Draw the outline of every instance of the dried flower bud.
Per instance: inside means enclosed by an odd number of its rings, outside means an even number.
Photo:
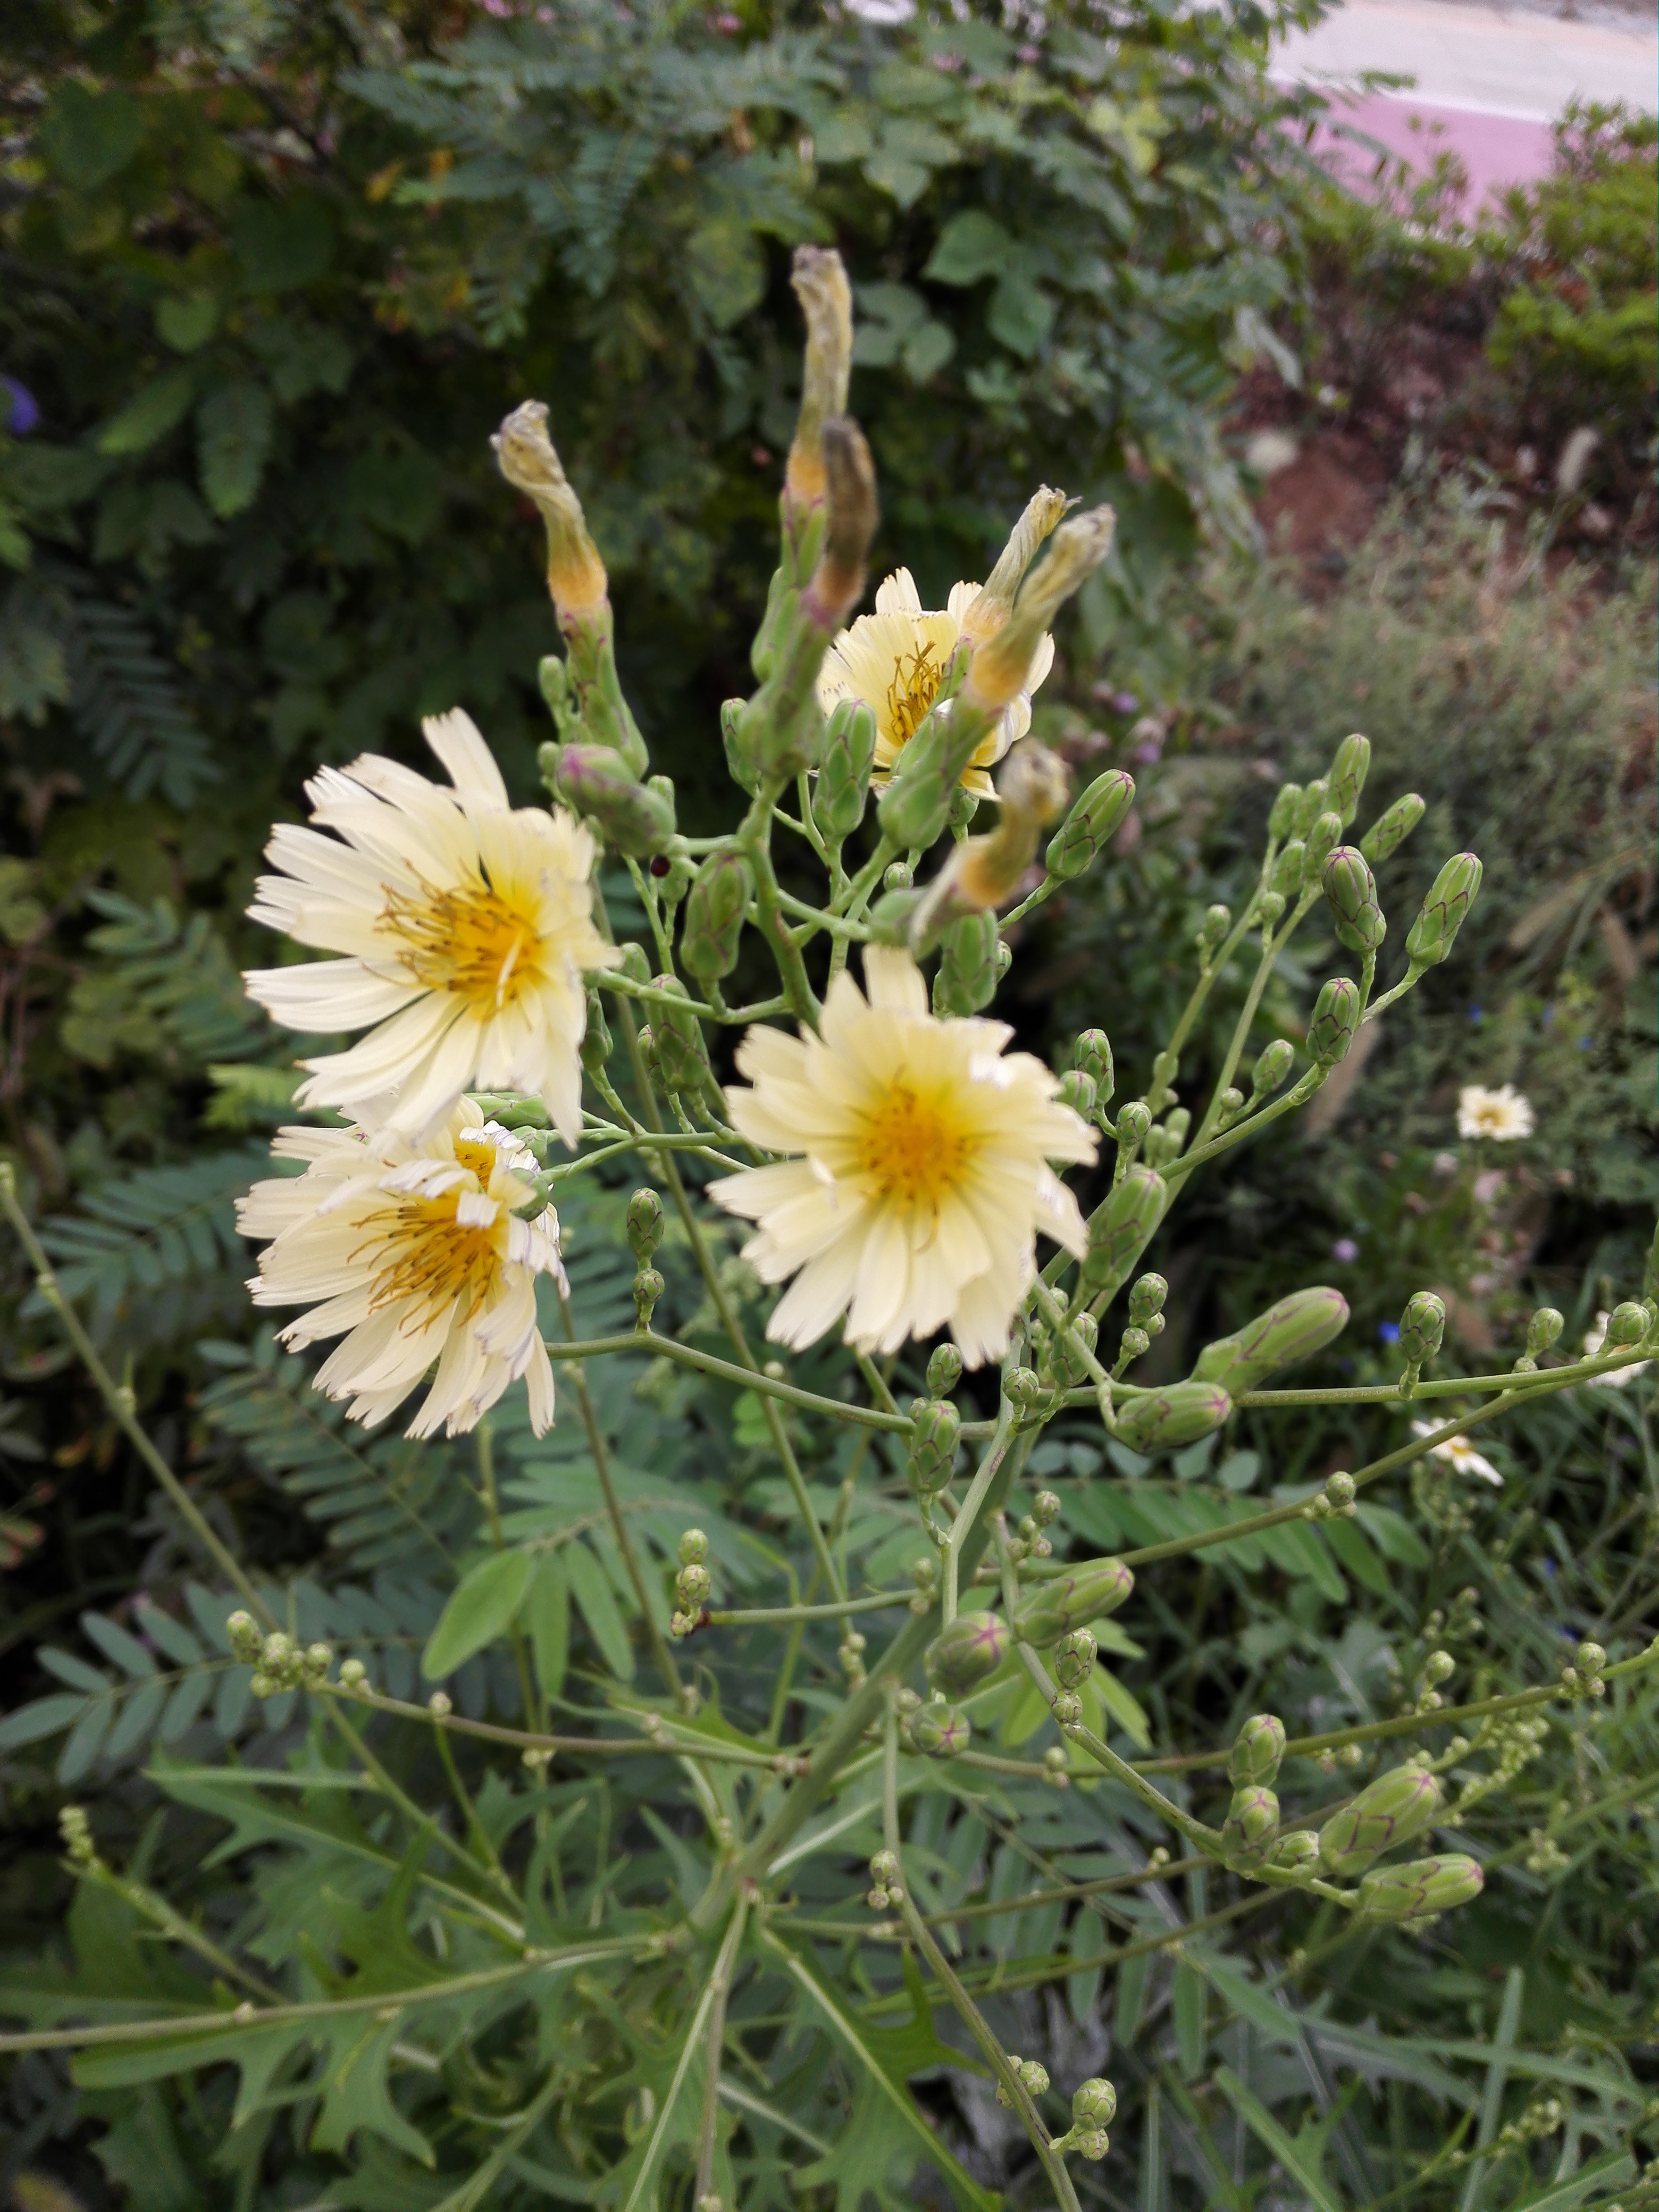
[[[1212,1383],[1190,1380],[1129,1399],[1116,1408],[1115,1437],[1130,1449],[1147,1455],[1179,1449],[1219,1428],[1230,1416],[1233,1404],[1227,1390]]]
[[[1331,908],[1336,933],[1340,942],[1350,950],[1361,952],[1376,951],[1386,936],[1386,924],[1377,900],[1375,879],[1364,856],[1354,847],[1340,845],[1328,856],[1321,878],[1322,886]]]
[[[931,1685],[952,1695],[963,1695],[997,1670],[1012,1646],[1007,1623],[998,1615],[987,1612],[962,1613],[928,1647],[924,1656],[924,1668]]]
[[[1441,869],[1408,934],[1406,949],[1410,968],[1419,970],[1443,961],[1451,950],[1460,927],[1480,888],[1483,865],[1474,853],[1454,854]]]
[[[1039,568],[1028,578],[1006,623],[974,652],[962,698],[966,705],[1000,714],[1024,686],[1033,656],[1056,612],[1109,555],[1116,521],[1112,508],[1103,506],[1068,520],[1054,532],[1048,555]]]
[[[1349,1307],[1341,1292],[1329,1286],[1312,1286],[1290,1295],[1234,1333],[1204,1347],[1194,1366],[1194,1381],[1218,1382],[1233,1398],[1260,1388],[1268,1377],[1314,1355],[1334,1340],[1348,1322]]]
[[[1048,873],[1064,881],[1083,874],[1120,829],[1135,798],[1135,784],[1123,770],[1111,770],[1094,781],[1077,800],[1061,828],[1049,843],[1044,858]]]
[[[800,410],[787,465],[787,497],[796,507],[811,506],[825,499],[828,481],[823,440],[826,421],[844,412],[849,380],[853,339],[851,290],[840,255],[833,250],[805,245],[795,249],[792,283],[806,320],[807,334]]]
[[[686,968],[704,981],[726,976],[737,964],[739,939],[753,890],[752,872],[745,858],[734,851],[712,854],[702,864],[687,896],[682,928],[682,956]]]
[[[1407,793],[1394,802],[1370,828],[1360,842],[1360,849],[1373,868],[1382,867],[1421,820],[1425,811],[1425,801],[1416,793]]]
[[[1246,1721],[1235,1740],[1229,1762],[1229,1778],[1237,1784],[1271,1784],[1276,1778],[1282,1759],[1286,1739],[1283,1723],[1273,1714],[1259,1714]]]
[[[1006,623],[1026,572],[1037,551],[1064,517],[1068,502],[1064,493],[1044,485],[1028,501],[984,585],[969,607],[963,627],[967,636],[975,646],[995,634]]]
[[[570,484],[546,428],[549,410],[543,402],[527,400],[507,416],[491,441],[502,477],[533,501],[544,518],[548,537],[547,585],[562,622],[586,615],[606,600],[608,586],[605,566],[587,531],[580,503]]]

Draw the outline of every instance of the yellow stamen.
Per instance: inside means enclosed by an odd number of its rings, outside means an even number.
[[[381,1228],[368,1249],[374,1266],[368,1308],[371,1314],[393,1304],[410,1302],[410,1310],[402,1324],[405,1331],[419,1330],[464,1298],[468,1311],[481,1305],[501,1267],[492,1228],[460,1226],[455,1216],[459,1193],[453,1191],[435,1199],[407,1198],[398,1204],[393,1222]]]
[[[905,1209],[934,1211],[959,1181],[975,1148],[973,1140],[941,1100],[922,1097],[901,1077],[892,1083],[879,1104],[864,1116],[858,1140],[859,1168],[880,1199]]]
[[[894,679],[886,690],[886,704],[894,744],[900,748],[909,740],[932,707],[939,688],[944,671],[934,661],[935,647],[930,640],[910,654],[901,654],[896,662]]]
[[[398,941],[398,950],[416,980],[428,988],[450,991],[470,1000],[475,1012],[499,1012],[512,996],[535,978],[534,957],[519,965],[537,939],[534,921],[484,881],[459,889],[439,890],[423,885],[422,896],[388,888],[379,927]]]

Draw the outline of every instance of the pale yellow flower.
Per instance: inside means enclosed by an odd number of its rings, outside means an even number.
[[[711,1184],[720,1204],[760,1225],[744,1254],[768,1284],[795,1279],[771,1316],[768,1336],[796,1347],[812,1343],[845,1314],[847,1340],[866,1352],[885,1352],[948,1326],[969,1365],[1000,1358],[1033,1273],[1038,1230],[1082,1257],[1088,1235],[1076,1202],[1049,1164],[1092,1161],[1097,1139],[1079,1115],[1056,1101],[1057,1079],[1033,1056],[1006,1053],[1010,1029],[983,1018],[934,1018],[921,975],[907,952],[870,945],[863,955],[866,998],[844,973],[830,985],[819,1037],[752,1027],[738,1052],[738,1067],[753,1085],[726,1093],[731,1121],[753,1143],[790,1158]]]
[[[526,1381],[532,1429],[541,1435],[554,1419],[553,1370],[537,1325],[535,1278],[550,1273],[562,1282],[556,1214],[550,1208],[532,1220],[515,1210],[533,1206],[534,1158],[520,1141],[463,1099],[441,1129],[416,1146],[387,1130],[286,1128],[276,1136],[273,1156],[307,1163],[302,1175],[259,1182],[238,1206],[238,1227],[247,1237],[270,1239],[249,1288],[259,1306],[313,1305],[280,1334],[291,1348],[343,1337],[315,1376],[315,1388],[349,1404],[349,1418],[374,1425],[398,1408],[436,1362],[430,1389],[407,1435],[468,1431],[516,1379]]]
[[[251,914],[298,941],[346,957],[253,972],[245,978],[250,994],[289,1028],[323,1034],[369,1028],[371,1033],[344,1052],[313,1058],[299,1103],[341,1108],[360,1121],[416,1138],[441,1123],[467,1088],[513,1091],[542,1098],[567,1145],[580,1133],[580,1047],[586,1024],[585,973],[614,965],[621,955],[601,939],[592,921],[594,839],[569,812],[511,809],[500,773],[477,728],[459,710],[424,722],[426,739],[453,779],[449,788],[385,758],[365,754],[344,770],[325,769],[307,785],[313,826],[277,825],[265,855],[279,872],[260,878]]]
[[[1650,1365],[1650,1361],[1642,1360],[1620,1368],[1610,1370],[1589,1378],[1592,1387],[1625,1389]],[[1592,1328],[1585,1334],[1583,1341],[1583,1356],[1592,1358],[1599,1357],[1607,1347],[1606,1340],[1609,1315],[1607,1310],[1601,1310],[1596,1313]]]
[[[860,617],[837,635],[824,660],[818,680],[818,700],[826,715],[843,699],[854,698],[870,705],[877,719],[877,740],[872,781],[880,783],[890,775],[900,752],[930,710],[982,586],[961,581],[951,589],[946,610],[924,611],[909,569],[899,568],[877,589],[874,613]],[[1048,673],[1054,658],[1053,637],[1045,634],[1037,647],[1024,684],[980,746],[961,782],[981,799],[998,795],[988,772],[1031,727],[1030,696]]]
[[[1531,1103],[1511,1085],[1506,1084],[1494,1090],[1476,1085],[1463,1086],[1459,1094],[1457,1124],[1459,1135],[1469,1139],[1488,1138],[1498,1141],[1516,1140],[1531,1135],[1536,1124]]]
[[[1450,1466],[1456,1473],[1475,1476],[1495,1486],[1503,1486],[1504,1478],[1498,1469],[1470,1444],[1465,1437],[1452,1437],[1432,1448],[1429,1455]],[[1430,1421],[1415,1420],[1412,1423],[1413,1433],[1421,1437],[1431,1435],[1440,1424]]]

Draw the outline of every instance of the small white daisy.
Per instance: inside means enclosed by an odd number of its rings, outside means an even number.
[[[866,1352],[889,1352],[948,1325],[969,1365],[1000,1358],[1033,1273],[1038,1230],[1082,1257],[1088,1235],[1075,1200],[1049,1164],[1091,1162],[1097,1140],[1079,1115],[1056,1101],[1057,1079],[1034,1056],[1006,1053],[1012,1030],[991,1020],[933,1017],[921,975],[906,952],[870,945],[863,956],[867,1000],[845,973],[831,984],[818,1036],[751,1027],[738,1053],[738,1066],[753,1085],[726,1092],[732,1122],[750,1140],[787,1158],[712,1183],[709,1194],[729,1210],[759,1224],[744,1254],[769,1284],[795,1278],[768,1324],[771,1340],[798,1346],[812,1343],[845,1314],[847,1340]]]
[[[1467,1139],[1487,1138],[1498,1141],[1518,1140],[1533,1134],[1536,1117],[1529,1101],[1511,1085],[1506,1084],[1494,1090],[1477,1085],[1465,1085],[1459,1093],[1457,1123],[1459,1135]]]
[[[1501,1474],[1462,1436],[1457,1436],[1431,1448],[1430,1455],[1452,1467],[1457,1473],[1475,1476],[1495,1486],[1503,1486],[1504,1479]],[[1441,1424],[1431,1421],[1413,1420],[1413,1432],[1419,1437],[1430,1436]]]
[[[592,920],[594,842],[588,830],[564,810],[512,809],[498,769],[471,720],[458,711],[424,722],[426,739],[453,778],[448,788],[389,760],[365,754],[343,771],[325,768],[307,787],[313,827],[278,824],[266,851],[277,872],[260,878],[250,915],[301,943],[346,957],[248,973],[248,994],[289,1028],[322,1033],[369,1028],[370,1034],[344,1052],[312,1059],[299,1103],[340,1108],[356,1120],[416,1139],[442,1122],[466,1089],[511,1090],[541,1098],[568,1146],[580,1136],[581,1077],[579,1051],[586,1024],[586,973],[615,965],[621,954],[601,939]]]
[[[556,1216],[550,1207],[532,1220],[520,1211],[533,1202],[534,1158],[515,1136],[487,1121],[471,1099],[460,1102],[444,1128],[416,1145],[387,1130],[290,1128],[278,1132],[272,1155],[307,1163],[301,1176],[261,1182],[238,1205],[238,1227],[245,1237],[270,1239],[249,1288],[259,1306],[313,1305],[280,1334],[295,1349],[337,1335],[343,1339],[316,1374],[315,1387],[335,1400],[349,1400],[349,1417],[373,1425],[392,1413],[436,1364],[428,1395],[406,1432],[413,1437],[469,1431],[516,1379],[526,1381],[532,1429],[541,1435],[554,1419],[553,1371],[537,1325],[535,1278],[545,1273],[562,1281]]]

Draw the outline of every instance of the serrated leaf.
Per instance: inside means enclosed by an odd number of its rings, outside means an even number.
[[[422,1674],[430,1681],[447,1676],[474,1654],[507,1632],[526,1595],[535,1561],[532,1553],[516,1548],[493,1554],[471,1571],[452,1594],[425,1647],[421,1662]]]
[[[252,503],[264,473],[274,428],[274,410],[270,393],[264,385],[246,377],[218,387],[204,401],[198,416],[198,457],[202,489],[210,508],[223,520],[234,515]]]

